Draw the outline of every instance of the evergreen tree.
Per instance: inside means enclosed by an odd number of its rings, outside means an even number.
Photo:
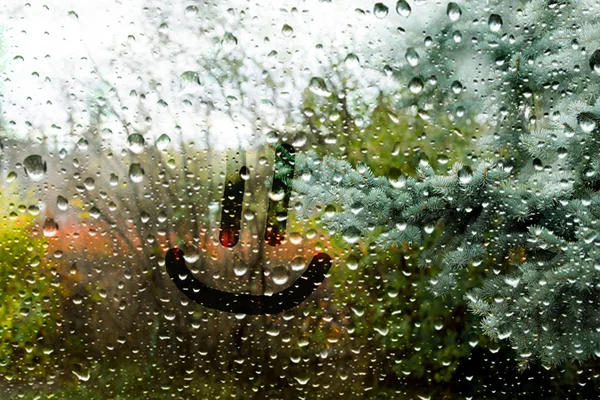
[[[438,295],[448,294],[461,278],[460,269],[487,263],[494,268],[482,286],[466,294],[471,310],[482,318],[482,330],[495,340],[508,340],[521,357],[520,367],[525,369],[530,361],[538,360],[547,368],[572,360],[582,361],[600,353],[600,195],[600,159],[600,101],[600,25],[594,21],[599,7],[590,1],[536,0],[532,1],[490,2],[458,11],[448,6],[448,15],[432,28],[418,66],[406,65],[396,74],[411,90],[404,107],[426,108],[422,104],[434,104],[437,111],[426,116],[434,125],[436,116],[466,107],[479,113],[491,129],[478,139],[481,151],[467,162],[457,162],[445,173],[437,173],[427,161],[421,163],[415,176],[376,176],[368,167],[327,156],[320,160],[314,152],[296,157],[296,169],[301,175],[295,182],[295,189],[301,194],[304,214],[335,204],[343,206],[341,212],[323,214],[320,221],[332,233],[339,233],[351,244],[367,233],[379,232],[378,245],[399,252],[403,245],[423,249],[420,265],[424,267],[441,266],[442,271],[431,283],[431,290]],[[462,91],[463,84],[451,78],[461,65],[461,59],[491,70],[484,86],[451,100]],[[441,231],[434,246],[425,249],[423,240],[435,230]],[[476,132],[462,132],[469,138]]]

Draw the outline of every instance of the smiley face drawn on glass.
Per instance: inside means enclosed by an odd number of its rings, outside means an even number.
[[[255,315],[279,313],[298,306],[313,293],[324,279],[332,264],[330,256],[321,252],[314,255],[305,272],[288,288],[270,295],[257,295],[228,292],[213,288],[203,283],[193,276],[184,259],[184,252],[178,248],[172,248],[167,253],[165,263],[167,272],[178,289],[194,302],[209,308],[232,313]],[[286,144],[276,146],[275,171],[272,184],[264,238],[267,244],[274,247],[281,245],[285,238],[288,207],[291,194],[291,182],[293,178],[295,154],[293,147]],[[243,165],[238,172],[236,163],[227,162],[227,178],[223,197],[219,240],[222,246],[232,248],[239,242],[243,197],[245,185],[244,176],[248,174],[247,168]]]

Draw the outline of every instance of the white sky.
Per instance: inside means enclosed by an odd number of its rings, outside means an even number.
[[[404,61],[403,37],[396,31],[399,26],[421,37],[425,21],[445,8],[446,2],[410,1],[414,11],[407,20],[395,12],[396,1],[383,1],[389,8],[389,15],[381,20],[372,14],[374,1],[362,0],[321,2],[317,0],[303,1],[216,1],[210,6],[200,6],[206,2],[142,0],[52,0],[39,1],[3,0],[0,9],[4,41],[7,46],[0,102],[4,121],[13,121],[12,130],[21,136],[28,135],[48,137],[64,145],[77,140],[69,136],[69,109],[82,128],[73,130],[76,134],[86,127],[87,120],[87,99],[103,90],[98,78],[92,71],[97,68],[124,102],[118,103],[115,95],[108,98],[111,104],[120,104],[117,112],[137,130],[145,131],[146,138],[151,140],[180,126],[186,140],[204,141],[207,129],[212,146],[220,147],[237,144],[239,136],[252,141],[247,117],[259,114],[267,125],[282,126],[284,116],[281,110],[297,118],[300,112],[300,97],[310,78],[322,75],[330,60],[342,59],[349,53],[357,53],[362,65],[354,72],[366,96],[375,96],[379,88],[398,84],[373,70],[381,71],[385,64],[394,62],[399,67]],[[244,99],[234,88],[220,87],[205,77],[197,59],[204,57],[226,60],[240,49],[261,64],[273,78],[285,86],[272,93],[261,81],[261,70],[245,68]],[[164,21],[168,24],[168,41],[158,47],[158,55],[151,52],[159,37],[152,25],[157,26]],[[239,39],[231,50],[223,51],[214,38],[221,37],[227,29]],[[113,140],[122,142],[126,136],[116,118],[107,118],[102,126],[113,130]],[[187,70],[198,71],[203,86],[183,82],[179,77]],[[219,111],[205,119],[201,99],[215,102]],[[133,90],[149,93],[141,115],[139,99],[128,95]],[[284,23],[294,28],[293,36],[285,37],[281,31]],[[238,98],[238,102],[228,106],[221,93]],[[194,3],[200,10],[192,17],[184,10]],[[161,98],[169,105],[163,108],[156,103]],[[265,104],[264,98],[275,102],[275,108]],[[153,118],[150,124],[142,119],[148,114]],[[279,53],[274,57],[267,56],[273,49]],[[230,111],[235,121],[225,115]],[[366,11],[362,16],[356,8]]]

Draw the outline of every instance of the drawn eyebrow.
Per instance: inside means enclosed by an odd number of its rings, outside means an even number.
[[[242,176],[248,173],[247,167],[243,166],[239,169],[239,174],[237,170],[232,171],[236,165],[235,161],[227,160],[226,181],[222,204],[219,238],[220,243],[225,247],[230,248],[234,247],[238,243],[241,227],[241,219],[243,198],[245,186],[245,182]]]
[[[166,254],[166,268],[169,275],[179,290],[193,301],[206,307],[226,312],[251,315],[276,314],[288,310],[297,306],[307,299],[318,287],[324,279],[332,264],[330,256],[324,253],[315,254],[304,273],[288,288],[270,295],[257,295],[228,292],[213,288],[203,283],[193,276],[186,264],[183,251],[178,248],[172,248]]]
[[[275,168],[271,190],[272,193],[284,193],[283,198],[279,201],[270,198],[267,216],[267,223],[264,236],[265,242],[271,246],[275,247],[281,244],[285,240],[286,226],[286,221],[291,193],[291,183],[294,174],[295,152],[294,148],[288,144],[279,144],[276,148]],[[279,219],[280,216],[284,217],[281,222]]]

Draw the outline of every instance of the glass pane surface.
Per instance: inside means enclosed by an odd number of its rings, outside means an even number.
[[[595,399],[600,395],[600,100],[600,4],[591,0],[495,0],[481,1],[387,0],[226,1],[169,0],[26,1],[4,0],[0,10],[0,399]]]

